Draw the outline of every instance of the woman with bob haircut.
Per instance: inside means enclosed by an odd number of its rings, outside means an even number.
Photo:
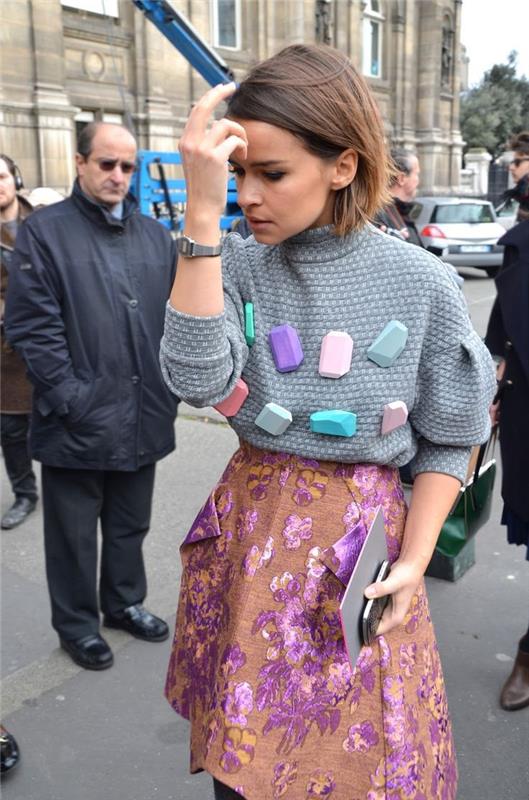
[[[255,67],[240,85],[216,86],[192,110],[180,143],[188,190],[184,234],[161,347],[161,364],[168,387],[194,406],[216,405],[240,437],[240,445],[181,546],[183,569],[174,643],[165,692],[175,711],[191,721],[191,772],[206,770],[214,777],[215,798],[257,800],[363,800],[456,798],[457,767],[441,667],[423,580],[438,534],[465,477],[471,446],[485,441],[489,433],[488,408],[496,386],[491,358],[472,327],[462,297],[443,264],[432,255],[380,232],[369,222],[387,199],[388,163],[381,120],[367,86],[343,54],[323,46],[293,45]],[[366,597],[390,597],[373,641],[351,665],[344,643],[338,607],[362,544],[379,507],[383,516],[391,571],[386,579],[366,586]],[[236,175],[239,202],[253,235],[245,239],[233,232],[220,243],[219,219],[225,206],[228,169]],[[415,477],[409,510],[403,496],[397,467],[411,461]],[[208,126],[220,101],[227,101],[227,116]]]

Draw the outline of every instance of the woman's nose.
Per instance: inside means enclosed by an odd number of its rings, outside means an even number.
[[[261,204],[261,194],[255,182],[247,179],[244,179],[238,182],[237,193],[238,191],[238,203],[243,209],[252,206]]]

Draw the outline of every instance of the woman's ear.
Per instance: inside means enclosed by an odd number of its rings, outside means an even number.
[[[343,151],[336,160],[334,166],[334,175],[331,182],[332,189],[336,191],[344,188],[352,183],[356,174],[358,166],[358,159],[357,152],[350,148]]]

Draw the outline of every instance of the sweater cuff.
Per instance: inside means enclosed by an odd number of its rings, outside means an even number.
[[[180,362],[214,359],[225,356],[229,348],[229,344],[226,333],[226,320],[224,311],[219,315],[204,317],[199,317],[186,314],[176,310],[168,302],[166,308],[164,333],[161,344],[162,350]]]
[[[472,447],[437,445],[422,438],[419,443],[419,449],[411,464],[411,471],[414,479],[418,473],[429,472],[436,472],[450,475],[458,479],[463,485],[466,481],[467,471]]]

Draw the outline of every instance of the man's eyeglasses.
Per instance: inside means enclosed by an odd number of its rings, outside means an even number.
[[[108,172],[112,172],[116,167],[119,163],[121,170],[124,174],[131,174],[135,169],[135,163],[127,161],[121,161],[118,159],[113,159],[97,158],[95,160],[102,171]]]
[[[529,161],[529,157],[525,157],[521,158],[515,158],[510,161],[510,165],[512,165],[516,167],[519,167],[522,162]]]

